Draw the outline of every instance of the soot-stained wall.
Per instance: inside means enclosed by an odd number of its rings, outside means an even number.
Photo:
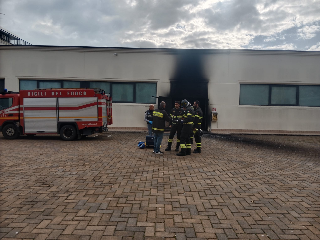
[[[192,105],[195,100],[200,100],[200,106],[204,114],[204,117],[202,127],[206,131],[208,127],[208,80],[205,75],[204,68],[204,57],[205,53],[201,50],[174,50],[173,53],[176,58],[176,67],[170,80],[170,93],[169,97],[170,101],[169,105],[173,105],[174,101],[177,100],[187,99]]]

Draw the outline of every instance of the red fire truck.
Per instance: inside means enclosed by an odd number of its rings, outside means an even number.
[[[51,134],[58,133],[63,140],[72,140],[96,133],[107,131],[107,125],[112,124],[112,100],[111,96],[100,89],[41,89],[37,90],[22,90],[18,93],[6,92],[0,93],[0,130],[2,130],[3,136],[8,139],[14,139],[21,135]]]

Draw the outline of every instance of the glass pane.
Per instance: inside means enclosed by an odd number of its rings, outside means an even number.
[[[112,86],[112,97],[113,101],[126,102],[133,102],[133,87],[134,85],[130,83],[113,83]]]
[[[64,81],[63,84],[63,88],[80,88],[80,82],[72,81]]]
[[[39,88],[43,89],[44,88],[61,88],[61,82],[47,81],[43,81],[39,82]]]
[[[37,89],[37,81],[35,80],[20,80],[20,90],[32,90]]]
[[[285,86],[287,87],[279,86],[272,86],[271,95],[271,104],[274,105],[296,105],[296,86]]]
[[[243,84],[241,85],[240,86],[240,105],[268,105],[269,91],[269,85],[257,85]]]
[[[156,103],[156,97],[155,99],[157,92],[157,84],[155,83],[137,83],[136,86],[136,102],[139,103]],[[155,97],[152,97],[153,96]]]
[[[11,107],[13,102],[13,98],[3,98],[1,99],[0,100],[0,110],[1,110]]]
[[[299,86],[299,105],[302,106],[320,106],[320,86]]]
[[[110,93],[110,83],[106,82],[90,82],[90,88],[99,88],[103,90],[107,93]]]

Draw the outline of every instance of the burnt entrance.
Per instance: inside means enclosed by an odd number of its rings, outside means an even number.
[[[208,88],[208,79],[205,78],[203,67],[203,63],[204,51],[198,50],[173,50],[173,54],[175,54],[177,60],[176,69],[173,76],[170,80],[170,92],[169,96],[163,97],[165,96],[159,96],[159,103],[163,100],[167,103],[166,108],[169,114],[174,105],[174,101],[180,101],[186,98],[193,106],[194,100],[199,100],[201,109],[202,109],[203,113],[202,129],[207,131],[210,123],[209,118],[209,111]]]

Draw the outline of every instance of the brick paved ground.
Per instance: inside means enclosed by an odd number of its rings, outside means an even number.
[[[9,141],[0,136],[0,181],[0,238],[5,239],[320,239],[320,136],[283,136],[260,135],[217,136],[207,135],[203,137],[203,153],[184,157],[177,157],[174,152],[165,152],[164,156],[154,155],[151,149],[139,149],[137,145],[138,141],[144,140],[144,133],[110,132],[102,136],[78,141],[66,142],[56,137],[35,137],[31,139],[25,138]],[[163,143],[169,138],[166,134]]]

